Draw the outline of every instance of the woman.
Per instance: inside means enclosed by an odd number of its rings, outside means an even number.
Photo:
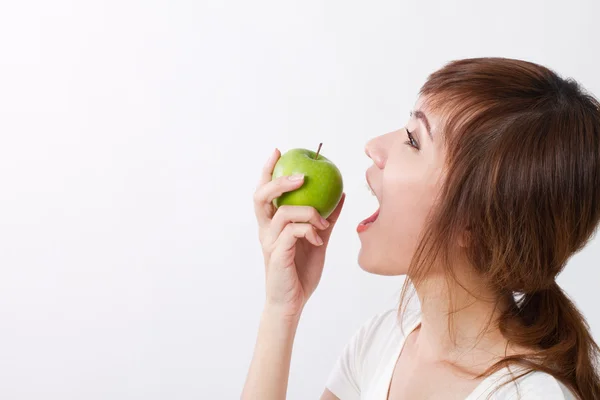
[[[594,366],[600,352],[582,315],[554,281],[571,256],[587,243],[600,221],[600,103],[571,80],[565,80],[545,67],[528,62],[501,58],[481,58],[453,61],[427,78],[406,127],[369,140],[365,152],[374,162],[365,175],[381,206],[377,213],[358,228],[361,244],[358,263],[365,271],[383,275],[407,275],[398,308],[373,316],[351,339],[331,373],[321,399],[526,399],[600,399],[600,378]],[[266,298],[254,354],[242,395],[243,399],[285,399],[292,346],[301,311],[320,280],[329,238],[343,206],[344,198],[326,222],[310,207],[273,207],[271,200],[302,185],[303,180],[284,177],[271,181],[271,172],[280,154],[276,149],[264,168],[254,199],[266,269]],[[414,287],[419,303],[406,302],[406,295]]]

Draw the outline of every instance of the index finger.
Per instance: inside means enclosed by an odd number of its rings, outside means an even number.
[[[272,179],[272,175],[274,167],[279,158],[281,154],[279,149],[275,148],[270,157],[267,161],[262,170],[259,181],[257,185],[257,189],[263,185],[271,181]]]

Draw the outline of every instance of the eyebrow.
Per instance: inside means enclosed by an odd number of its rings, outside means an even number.
[[[410,112],[410,116],[421,120],[424,124],[431,140],[433,141],[433,137],[431,133],[431,130],[429,122],[425,114],[420,110],[415,110]]]

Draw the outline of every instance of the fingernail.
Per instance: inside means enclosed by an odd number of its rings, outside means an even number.
[[[290,176],[287,178],[291,181],[298,181],[303,179],[304,178],[304,174],[295,174]]]
[[[321,245],[323,244],[323,240],[318,236],[317,237],[317,242],[320,246]]]
[[[322,226],[323,224],[326,229],[330,224],[325,218],[321,217],[321,220]]]

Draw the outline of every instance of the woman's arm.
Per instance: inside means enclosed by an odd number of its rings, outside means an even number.
[[[262,313],[253,357],[242,394],[241,400],[281,400],[286,398],[288,380],[293,344],[298,324],[299,318],[290,318],[275,308],[266,306]]]
[[[287,390],[292,348],[299,320],[295,318],[291,319],[281,315],[277,310],[265,307],[262,314],[254,354],[241,398],[242,400],[259,399],[263,400],[280,399],[285,399]],[[320,400],[341,400],[326,388],[321,396]]]
[[[286,205],[275,208],[274,201],[284,193],[298,189],[304,182],[304,175],[281,176],[272,180],[274,167],[280,155],[277,148],[264,166],[254,197],[255,212],[259,228],[259,238],[264,258],[266,280],[265,284],[266,294],[265,306],[261,315],[258,334],[253,357],[242,393],[242,399],[253,400],[284,400],[286,395],[293,343],[302,310],[319,283],[323,269],[326,251],[332,231],[340,214],[345,198],[343,193],[334,211],[330,214],[328,219],[323,218],[313,206]]]
[[[273,308],[265,307],[262,313],[253,358],[247,376],[245,385],[240,400],[252,400],[256,399],[267,400],[275,399],[279,400],[286,398],[292,350],[299,319],[282,316],[282,313]],[[319,400],[341,400],[326,387]]]

